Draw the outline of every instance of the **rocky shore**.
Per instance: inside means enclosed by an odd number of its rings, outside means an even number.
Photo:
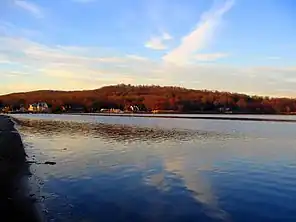
[[[10,222],[11,221],[28,221],[33,222],[42,220],[37,211],[35,200],[29,195],[28,183],[29,167],[26,161],[26,155],[20,135],[14,127],[14,123],[9,116],[0,115],[0,186],[0,207],[1,211],[0,216],[0,221]]]

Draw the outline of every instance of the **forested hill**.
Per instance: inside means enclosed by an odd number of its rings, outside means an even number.
[[[122,85],[107,86],[96,90],[74,91],[58,91],[46,90],[21,93],[16,93],[0,96],[0,107],[7,106],[18,108],[22,103],[25,107],[32,103],[39,102],[46,102],[51,106],[53,111],[59,111],[62,106],[77,106],[82,107],[87,112],[97,111],[103,108],[118,108],[123,109],[128,106],[133,105],[137,105],[142,111],[161,110],[173,110],[179,112],[220,112],[229,111],[243,113],[289,113],[296,112],[296,100],[285,98],[272,98],[233,93],[213,91],[187,89],[178,87],[144,86]]]

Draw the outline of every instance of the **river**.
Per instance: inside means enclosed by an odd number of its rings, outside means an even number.
[[[37,184],[36,191],[40,204],[49,221],[187,221],[231,221],[235,222],[254,221],[296,221],[296,123],[218,120],[122,117],[75,115],[11,115],[21,121],[17,127],[22,137],[28,157],[32,162],[30,169],[32,173],[31,180]],[[41,164],[47,161],[55,162],[55,165]]]

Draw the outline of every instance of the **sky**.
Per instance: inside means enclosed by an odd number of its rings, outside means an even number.
[[[292,0],[50,0],[0,0],[0,94],[44,89],[69,90],[95,89],[103,86],[123,83],[135,85],[170,85],[196,89],[204,89],[245,93],[258,95],[296,97],[296,1]]]

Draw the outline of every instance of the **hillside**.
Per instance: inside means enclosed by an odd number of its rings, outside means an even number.
[[[17,109],[22,103],[25,107],[32,103],[39,102],[46,102],[51,106],[53,111],[59,112],[62,107],[77,106],[82,107],[87,112],[91,112],[99,110],[102,108],[118,108],[123,109],[128,106],[133,105],[138,105],[142,111],[148,111],[156,109],[161,110],[173,110],[177,112],[219,112],[227,110],[240,113],[287,113],[296,112],[296,100],[285,98],[272,98],[225,92],[187,89],[178,87],[144,86],[134,86],[121,84],[121,85],[106,86],[95,90],[73,91],[61,91],[45,90],[11,94],[0,96],[0,106],[10,106]]]

